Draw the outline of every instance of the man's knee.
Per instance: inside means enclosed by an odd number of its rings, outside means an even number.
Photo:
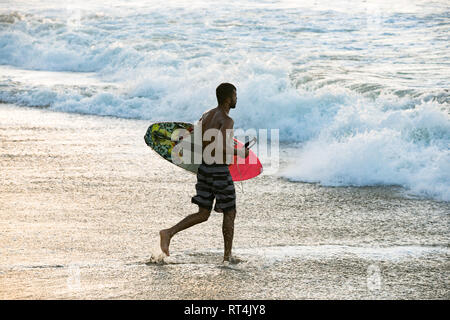
[[[228,210],[224,211],[224,217],[225,219],[234,220],[236,215],[236,209],[233,208],[233,209]]]
[[[211,211],[210,209],[199,207],[199,211],[198,214],[201,218],[203,221],[207,221],[209,219]]]

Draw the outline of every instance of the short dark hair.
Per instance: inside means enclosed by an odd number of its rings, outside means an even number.
[[[216,93],[217,99],[219,104],[223,103],[228,97],[231,97],[236,88],[233,84],[229,83],[221,83],[216,89]]]

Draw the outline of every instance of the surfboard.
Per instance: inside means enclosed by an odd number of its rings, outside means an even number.
[[[186,122],[157,122],[149,126],[144,137],[145,143],[159,155],[166,160],[192,173],[196,174],[200,164],[195,164],[193,160],[188,163],[178,163],[173,161],[172,152],[178,152],[176,147],[183,139],[187,139],[194,129],[194,124]],[[261,162],[253,151],[249,149],[249,155],[244,162],[241,158],[238,162],[237,156],[234,155],[233,164],[228,165],[233,181],[241,181],[250,179],[255,177],[262,173],[263,168]],[[234,138],[234,148],[242,148],[245,144]],[[194,151],[194,145],[192,142],[191,147]],[[182,157],[181,153],[175,156]]]

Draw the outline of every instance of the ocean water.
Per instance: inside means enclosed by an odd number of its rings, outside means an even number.
[[[231,112],[236,128],[278,129],[283,151],[283,164],[275,175],[293,181],[312,182],[327,186],[353,186],[398,185],[405,188],[406,194],[443,201],[450,201],[450,76],[450,6],[448,1],[258,1],[242,0],[223,3],[214,1],[69,1],[4,1],[0,1],[0,101],[50,110],[139,119],[196,121],[206,109],[216,106],[215,89],[220,82],[233,82],[238,88],[238,107]]]

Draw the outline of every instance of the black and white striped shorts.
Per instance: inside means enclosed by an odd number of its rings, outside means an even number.
[[[212,164],[210,165],[203,163],[198,167],[197,178],[197,182],[195,186],[197,194],[192,198],[191,202],[201,207],[212,210],[214,198],[216,201],[214,207],[215,212],[225,212],[236,209],[236,195],[233,181],[227,165],[225,164]]]

